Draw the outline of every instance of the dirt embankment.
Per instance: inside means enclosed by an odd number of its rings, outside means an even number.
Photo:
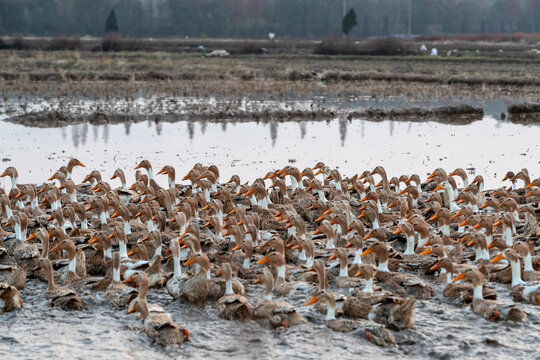
[[[510,116],[510,121],[526,124],[536,124],[540,123],[540,103],[524,103],[520,104],[515,104],[508,107],[508,112]]]
[[[463,104],[446,106],[434,108],[421,108],[417,107],[402,109],[395,109],[373,108],[350,113],[349,116],[353,118],[366,118],[377,121],[392,119],[393,120],[400,120],[417,122],[432,121],[457,125],[463,125],[472,123],[483,118],[484,112],[482,108],[472,106]]]
[[[467,105],[454,105],[435,108],[381,109],[370,108],[365,110],[354,111],[341,113],[330,109],[321,109],[311,110],[295,109],[287,110],[277,109],[240,110],[231,109],[226,111],[219,109],[214,110],[210,109],[201,112],[179,113],[128,114],[114,113],[92,112],[88,114],[75,114],[58,110],[27,113],[6,119],[6,121],[32,127],[61,127],[80,123],[103,124],[133,123],[150,120],[167,122],[184,121],[242,122],[247,121],[300,121],[304,120],[321,121],[340,116],[346,116],[349,120],[360,119],[379,121],[387,119],[419,122],[424,121],[433,121],[451,124],[468,124],[474,121],[481,120],[483,115],[483,109]]]

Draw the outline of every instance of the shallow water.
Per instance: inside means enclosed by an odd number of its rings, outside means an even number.
[[[267,122],[220,122],[199,121],[157,122],[152,120],[136,123],[96,125],[80,124],[57,128],[38,128],[0,121],[0,159],[6,167],[12,165],[17,167],[21,182],[41,183],[74,155],[90,169],[76,169],[74,177],[78,182],[92,169],[97,169],[110,176],[117,167],[125,169],[128,180],[132,179],[133,167],[143,158],[149,159],[156,169],[168,164],[176,167],[177,181],[197,162],[219,165],[223,180],[237,173],[243,181],[252,180],[270,170],[281,168],[289,162],[302,169],[321,161],[349,176],[383,164],[390,176],[417,173],[423,178],[438,166],[450,170],[459,167],[467,168],[471,175],[482,174],[488,187],[500,186],[500,180],[508,170],[519,170],[527,166],[532,175],[540,173],[540,160],[537,155],[540,149],[540,126],[516,124],[486,116],[483,120],[467,125],[452,125],[435,122],[411,122],[387,120],[379,122],[341,117],[321,121]],[[163,185],[166,181],[165,177],[160,177]],[[0,181],[7,186],[7,178]]]

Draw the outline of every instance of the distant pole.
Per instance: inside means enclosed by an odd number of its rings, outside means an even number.
[[[412,0],[408,0],[408,37],[410,38],[412,33],[411,30],[411,14]]]

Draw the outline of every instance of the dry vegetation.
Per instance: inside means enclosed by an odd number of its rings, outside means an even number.
[[[492,98],[518,100],[523,102],[538,103],[540,94],[540,55],[529,51],[534,47],[523,42],[500,43],[451,41],[438,39],[436,45],[443,56],[437,57],[418,55],[419,43],[407,43],[386,39],[359,43],[347,41],[319,42],[319,49],[353,45],[355,50],[378,55],[315,55],[316,41],[271,41],[205,40],[206,49],[227,48],[234,54],[224,58],[210,58],[194,51],[200,40],[141,40],[141,45],[162,48],[191,49],[187,51],[95,51],[83,50],[102,45],[100,39],[28,39],[5,39],[4,45],[13,47],[13,43],[18,41],[21,48],[30,48],[34,50],[3,50],[0,65],[0,95],[5,99],[21,96],[37,96],[60,103],[75,103],[78,98],[99,99],[133,99],[140,96],[165,98],[170,97],[225,97],[233,100],[246,96],[255,99],[277,100],[301,98],[310,99],[320,94],[326,99],[337,99],[361,97],[382,98],[390,96],[405,96],[410,99],[449,98]],[[445,49],[459,49],[448,57]],[[44,50],[35,50],[38,43]],[[387,56],[379,56],[388,49]],[[119,39],[111,38],[112,45]],[[77,49],[54,51],[62,48]],[[484,56],[490,52],[497,56]],[[389,55],[393,53],[413,55]]]

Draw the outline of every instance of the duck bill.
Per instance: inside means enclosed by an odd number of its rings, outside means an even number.
[[[61,249],[61,248],[60,244],[57,244],[57,245],[53,247],[50,251],[53,252],[60,251]]]
[[[305,306],[309,306],[319,301],[318,300],[318,299],[315,295],[313,298],[308,301],[305,305]]]
[[[372,248],[369,248],[367,249],[361,253],[362,258],[363,257],[368,255],[372,253]]]
[[[258,261],[257,264],[264,264],[268,262],[269,262],[268,256],[265,256],[265,257]]]
[[[465,275],[463,274],[458,275],[456,278],[455,277],[452,281],[452,283],[454,283],[461,280],[465,278]]]
[[[492,262],[490,263],[496,263],[498,262],[504,258],[502,253],[501,253],[490,261]]]
[[[427,255],[432,254],[432,250],[433,249],[429,248],[424,251],[419,254],[421,255]]]

